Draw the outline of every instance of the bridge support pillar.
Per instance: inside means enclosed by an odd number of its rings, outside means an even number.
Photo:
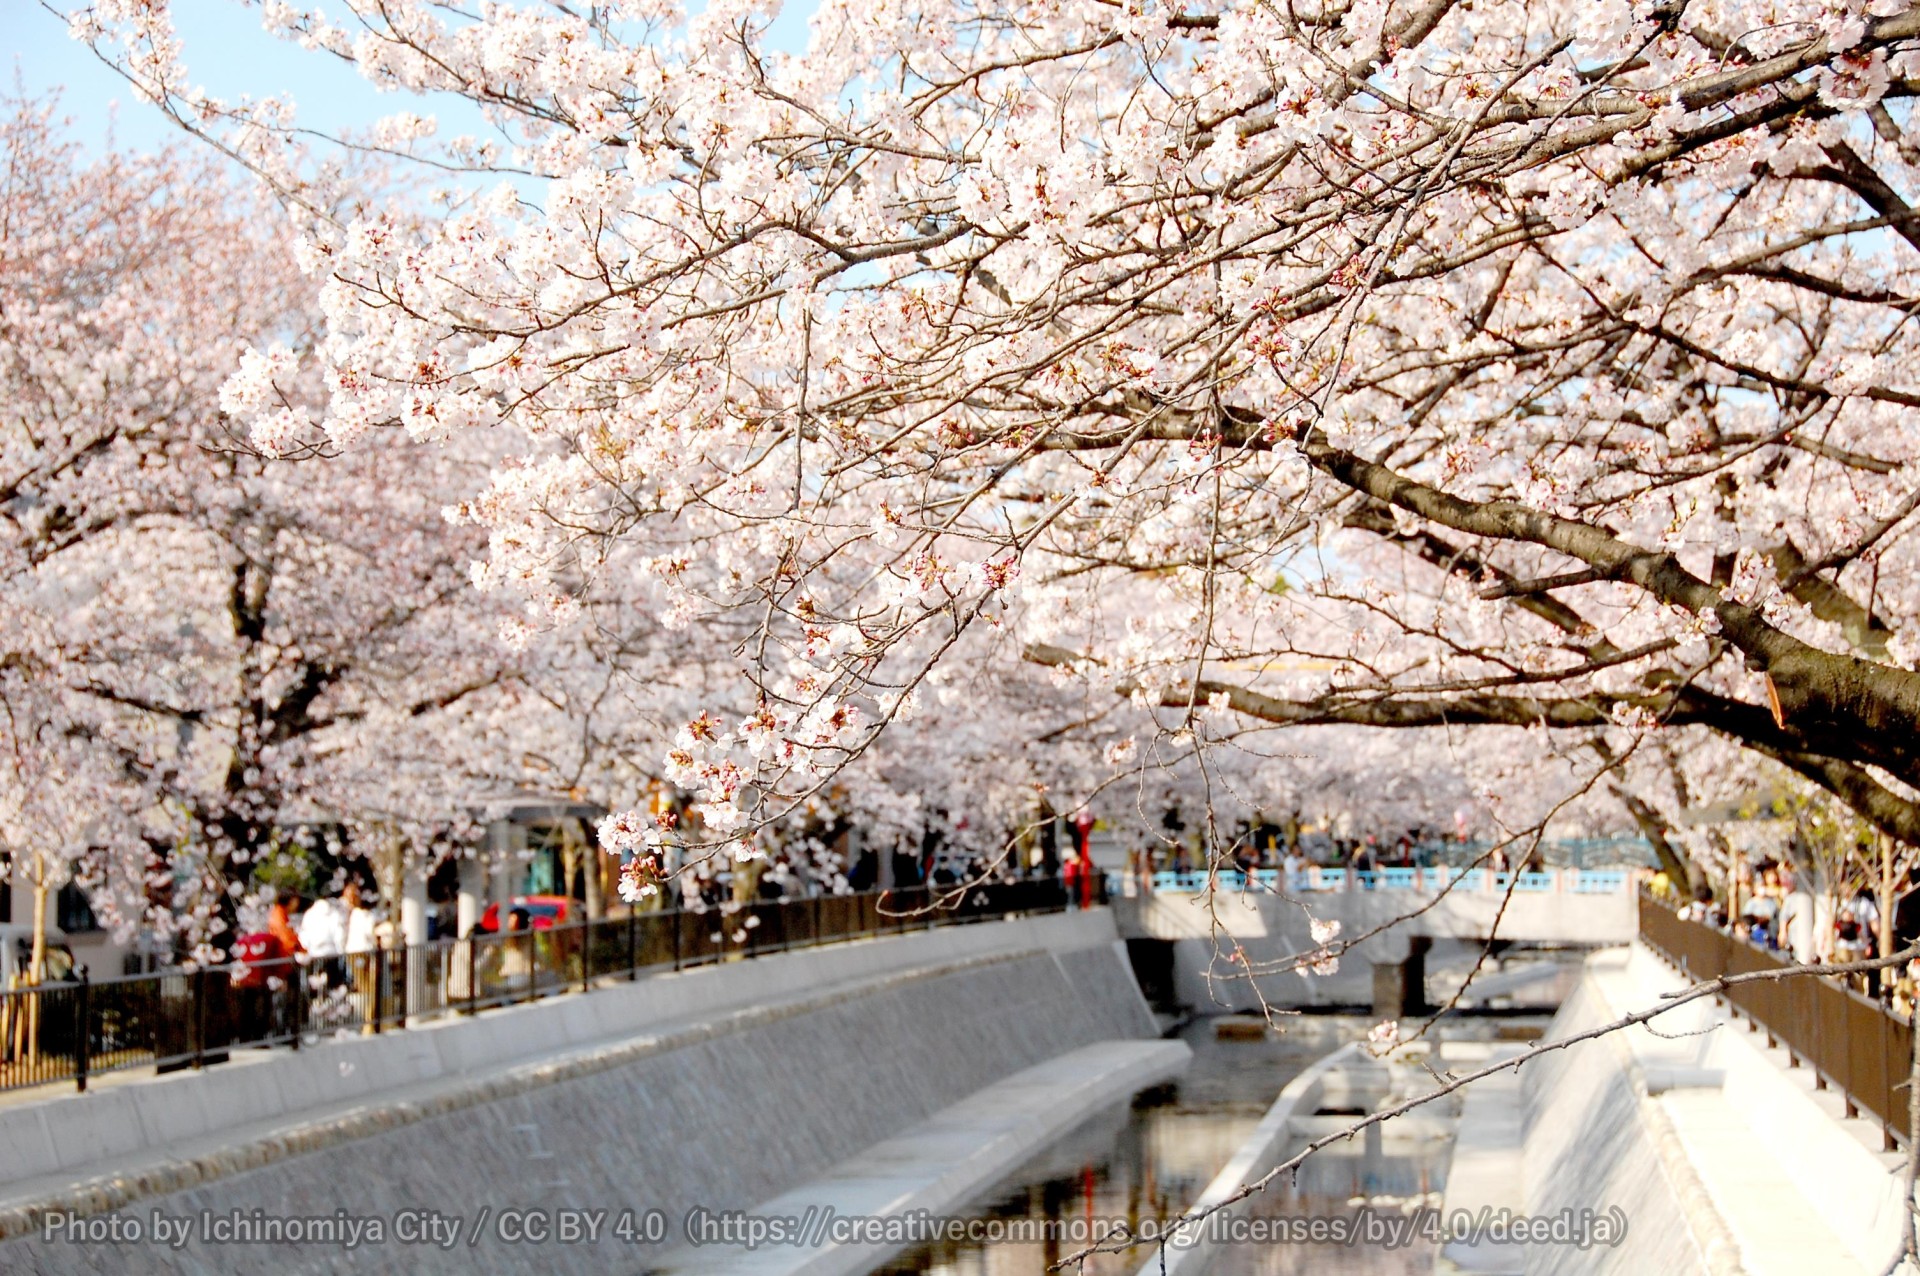
[[[1408,936],[1408,954],[1402,961],[1372,962],[1373,988],[1373,1013],[1377,1018],[1396,1020],[1425,1013],[1429,1008],[1425,992],[1425,958],[1433,940],[1427,936]]]

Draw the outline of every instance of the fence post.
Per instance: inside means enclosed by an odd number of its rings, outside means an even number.
[[[290,959],[291,971],[289,978],[290,988],[290,1048],[296,1052],[301,1046],[302,1024],[306,990],[306,971],[297,960]]]
[[[526,941],[526,967],[528,972],[525,1001],[530,1003],[537,999],[539,952],[535,939],[535,930],[529,925],[524,934]]]
[[[1888,1000],[1880,1015],[1881,1027],[1881,1053],[1883,1076],[1887,1084],[1888,1101],[1884,1106],[1882,1120],[1883,1150],[1891,1153],[1898,1148],[1893,1132],[1892,1114],[1898,1105],[1894,1097],[1900,1093],[1899,1083],[1895,1079],[1898,1074],[1894,1066],[1893,1029],[1896,1022],[1891,1002],[1892,967],[1888,969],[1889,978],[1882,983],[1888,990]],[[1912,1074],[1909,1062],[1908,1077],[1910,1083]]]
[[[627,920],[628,978],[630,982],[637,980],[637,905],[630,905]]]
[[[593,929],[595,922],[591,919],[586,919],[583,923],[580,956],[582,971],[581,991],[584,993],[590,991],[591,959],[593,948]]]
[[[1842,1020],[1839,1069],[1844,1115],[1848,1118],[1858,1117],[1858,1108],[1854,1100],[1854,1094],[1858,1087],[1857,1076],[1854,1064],[1855,1057],[1851,991],[1846,977],[1842,977],[1841,982],[1837,985],[1841,993],[1841,1006],[1845,1014]]]
[[[386,984],[388,973],[382,938],[376,931],[372,953],[373,962],[370,995],[370,1017],[373,1033],[377,1034],[382,1031],[382,1015],[383,988]]]
[[[684,913],[680,910],[667,910],[666,915],[672,919],[672,935],[673,969],[678,972],[681,968],[682,952],[681,930]]]
[[[477,985],[476,981],[477,965],[476,955],[477,939],[477,926],[469,930],[466,941],[468,1005],[467,1012],[469,1016],[477,1013]]]
[[[1825,1063],[1824,1068],[1818,1062],[1812,1071],[1816,1091],[1828,1089],[1827,1072],[1831,1070],[1830,1056],[1827,1051],[1821,1011],[1821,988],[1815,976],[1805,981],[1806,1000],[1809,1004],[1808,1021],[1812,1053],[1815,1059]]]
[[[76,972],[78,983],[75,995],[76,1084],[78,1092],[84,1093],[87,1085],[90,1050],[89,979],[88,967],[81,965]]]
[[[194,1045],[192,1066],[197,1070],[204,1069],[206,1046],[206,969],[202,966],[196,966],[191,976],[193,1037]]]
[[[1920,1008],[1910,1007],[1906,1024],[1908,1035],[1906,1057],[1900,1060],[1906,1067],[1909,1088],[1920,1070],[1914,1067],[1914,1052],[1920,1041],[1920,1033],[1916,1033],[1916,1028],[1920,1028]],[[1891,1126],[1883,1125],[1883,1145],[1887,1151],[1895,1151],[1895,1138]],[[1907,1095],[1909,1107],[1909,1123],[1907,1129],[1907,1138],[1912,1136],[1911,1107],[1917,1100],[1910,1087]],[[1897,1026],[1899,1021],[1889,1014],[1890,1025]],[[1898,1084],[1892,1084],[1889,1089],[1897,1094],[1899,1088]]]

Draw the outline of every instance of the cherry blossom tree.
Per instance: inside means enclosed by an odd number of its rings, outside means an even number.
[[[1899,838],[1920,838],[1911,788],[1920,708],[1913,564],[1913,353],[1916,15],[1900,0],[1468,6],[1445,0],[1270,6],[1227,3],[821,4],[803,53],[769,48],[766,10],[749,3],[504,7],[469,14],[422,1],[267,7],[269,27],[394,89],[461,94],[482,107],[498,136],[439,140],[428,116],[399,113],[351,144],[448,168],[539,181],[542,197],[460,186],[434,220],[393,207],[337,218],[289,101],[219,102],[194,87],[163,1],[80,5],[70,22],[153,102],[267,178],[298,211],[304,265],[323,285],[327,436],[342,446],[396,423],[427,439],[507,425],[536,443],[471,506],[493,543],[482,583],[519,589],[559,621],[586,598],[648,582],[661,618],[735,654],[748,690],[690,716],[668,764],[722,836],[827,784],[943,663],[1011,670],[1024,657],[1101,684],[1176,736],[1211,710],[1257,723],[1412,728],[1532,726],[1601,740],[1580,791],[1618,773],[1655,732],[1699,729],[1775,760]],[[256,357],[231,389],[263,448],[278,444],[288,364]]]
[[[265,459],[222,410],[222,388],[254,341],[274,359],[310,340],[314,290],[292,265],[276,214],[202,155],[84,158],[62,138],[53,106],[17,103],[0,128],[0,373],[7,412],[0,429],[0,587],[8,619],[0,663],[8,755],[6,843],[19,863],[90,861],[83,876],[101,912],[123,934],[145,925],[194,945],[229,935],[254,863],[294,826],[314,822],[397,829],[422,850],[504,760],[473,744],[462,719],[516,676],[518,660],[494,632],[510,615],[467,587],[480,537],[448,523],[443,508],[478,484],[495,456],[383,437],[338,457],[297,424],[307,388],[289,379],[275,405],[227,404],[280,417],[282,459]],[[60,886],[68,868],[36,875]]]
[[[1356,731],[1392,732],[1409,760],[1460,754],[1495,825],[1535,838],[1557,819],[1618,801],[1645,828],[1701,738],[1777,765],[1903,843],[1920,843],[1920,578],[1915,571],[1917,355],[1920,16],[1906,0],[1556,0],[1494,5],[1448,0],[1063,0],[897,4],[822,0],[802,52],[771,46],[771,7],[746,0],[456,6],[424,0],[261,5],[268,28],[397,92],[461,95],[485,114],[491,134],[442,139],[423,108],[338,142],[449,178],[437,214],[397,201],[342,211],[335,149],[314,146],[287,99],[217,100],[195,85],[164,0],[93,0],[60,11],[149,101],[259,175],[292,212],[325,327],[302,358],[259,342],[224,394],[260,450],[345,449],[478,436],[525,441],[460,510],[489,540],[477,584],[527,600],[526,625],[560,634],[612,600],[649,599],[649,624],[689,637],[708,673],[666,742],[663,778],[694,793],[699,834],[722,855],[854,784],[909,776],[900,722],[943,688],[991,684],[966,705],[1013,740],[1048,738],[1118,770],[1178,754],[1209,798],[1271,754],[1352,748]],[[644,865],[662,833],[635,810],[610,817],[602,839]],[[326,385],[309,425],[286,407],[309,375]],[[1033,788],[1009,747],[1008,791]]]

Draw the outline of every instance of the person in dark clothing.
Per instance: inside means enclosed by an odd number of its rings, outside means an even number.
[[[892,878],[894,886],[902,888],[918,886],[921,882],[920,864],[916,857],[896,848],[892,856]]]

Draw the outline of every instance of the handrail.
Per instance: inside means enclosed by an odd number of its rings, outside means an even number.
[[[947,887],[923,887],[626,914],[520,931],[484,933],[330,957],[177,968],[100,980],[78,979],[0,992],[0,1091],[70,1080],[83,1092],[90,1076],[150,1065],[162,1071],[223,1063],[234,1048],[283,1045],[295,1048],[343,1032],[380,1033],[429,1021],[665,972],[882,935],[1033,913],[1066,911],[1073,904],[1067,888],[1058,880],[1032,879],[973,887],[955,899]]]
[[[1834,980],[1814,973],[1805,977],[1757,981],[1729,987],[1720,999],[1766,1034],[1768,1046],[1785,1046],[1791,1068],[1809,1067],[1818,1090],[1831,1087],[1841,1093],[1847,1117],[1858,1117],[1863,1109],[1881,1124],[1884,1142],[1889,1151],[1905,1142],[1910,1110],[1906,1089],[1912,1058],[1913,1022]],[[1713,927],[1685,919],[1643,890],[1638,903],[1638,933],[1642,942],[1691,980],[1704,981],[1727,975],[1780,970],[1800,965],[1788,957],[1737,939]]]
[[[1627,890],[1632,876],[1631,870],[1557,868],[1514,872],[1444,866],[1414,867],[1387,867],[1361,871],[1344,867],[1312,865],[1300,870],[1261,868],[1247,872],[1234,868],[1221,869],[1216,876],[1204,871],[1158,871],[1148,879],[1155,893],[1186,894],[1202,893],[1214,881],[1221,890],[1295,894],[1340,892],[1351,890],[1409,891],[1435,894],[1450,884],[1454,893],[1507,893],[1510,885],[1515,894],[1618,894]]]

